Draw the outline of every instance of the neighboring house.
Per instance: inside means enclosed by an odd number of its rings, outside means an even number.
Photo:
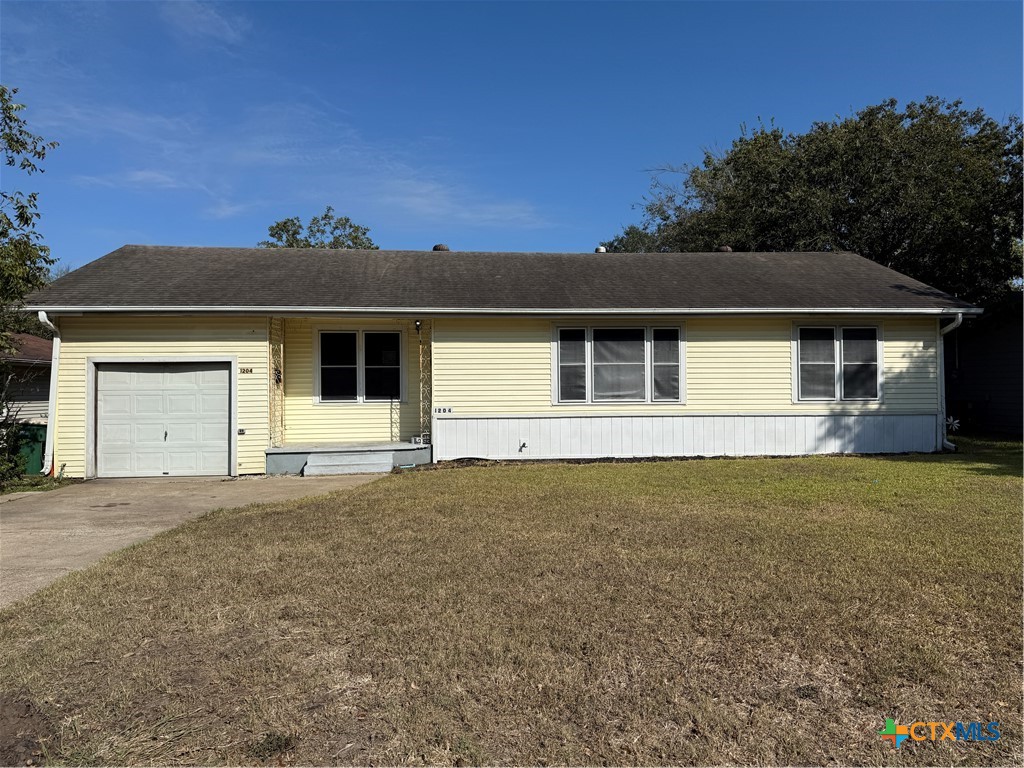
[[[18,421],[29,424],[45,424],[47,420],[52,349],[52,344],[50,340],[23,333],[15,333],[10,336],[15,350],[12,354],[4,355],[3,359],[10,363],[12,376],[9,394],[11,407],[17,414]]]
[[[68,476],[229,475],[302,470],[310,474],[470,457],[513,459],[937,451],[944,445],[941,330],[980,309],[852,253],[577,254],[303,250],[126,246],[51,283],[27,302],[59,330],[58,385],[48,455]]]
[[[1022,295],[1018,290],[987,308],[984,315],[970,321],[946,336],[946,385],[948,389],[948,414],[959,421],[961,429],[970,433],[1019,437],[1024,433],[1024,314]]]

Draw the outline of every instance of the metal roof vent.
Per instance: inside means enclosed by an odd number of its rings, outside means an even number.
[[[607,251],[606,247],[602,246],[600,246],[596,248],[594,252],[597,253],[606,253]]]
[[[726,253],[734,251],[730,246],[726,245],[721,245],[715,248],[716,252],[721,252]]]
[[[445,244],[435,244],[432,249],[434,251],[445,252],[450,251],[449,247]]]

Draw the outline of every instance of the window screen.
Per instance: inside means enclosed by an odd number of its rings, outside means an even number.
[[[365,332],[363,336],[364,342],[364,374],[365,378],[364,397],[368,400],[397,399],[401,398],[400,334],[392,332]]]
[[[357,334],[353,332],[325,332],[320,334],[320,400],[355,400],[357,396]]]
[[[843,328],[842,333],[842,395],[844,399],[876,399],[878,395],[878,379],[877,332],[875,328]]]
[[[800,328],[799,333],[799,399],[836,399],[835,385],[836,374],[835,357],[835,337],[833,328]]]
[[[563,329],[559,331],[558,352],[559,400],[564,402],[581,401],[586,401],[586,334],[584,329]]]
[[[641,328],[615,329],[594,328],[593,333],[593,395],[595,400],[644,400],[646,396],[645,379],[645,330]]]
[[[675,328],[669,329],[654,329],[652,333],[653,339],[652,380],[653,390],[652,394],[655,401],[678,401],[680,397],[680,387],[679,330]]]

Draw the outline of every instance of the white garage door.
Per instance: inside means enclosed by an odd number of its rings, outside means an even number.
[[[180,363],[134,364],[105,364],[97,366],[97,414],[96,437],[97,475],[102,477],[229,475],[230,383],[229,369],[227,363]]]

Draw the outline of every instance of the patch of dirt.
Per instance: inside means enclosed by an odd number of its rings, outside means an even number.
[[[42,765],[46,763],[42,744],[52,740],[55,735],[48,720],[35,703],[26,697],[0,691],[0,765],[9,766]]]

